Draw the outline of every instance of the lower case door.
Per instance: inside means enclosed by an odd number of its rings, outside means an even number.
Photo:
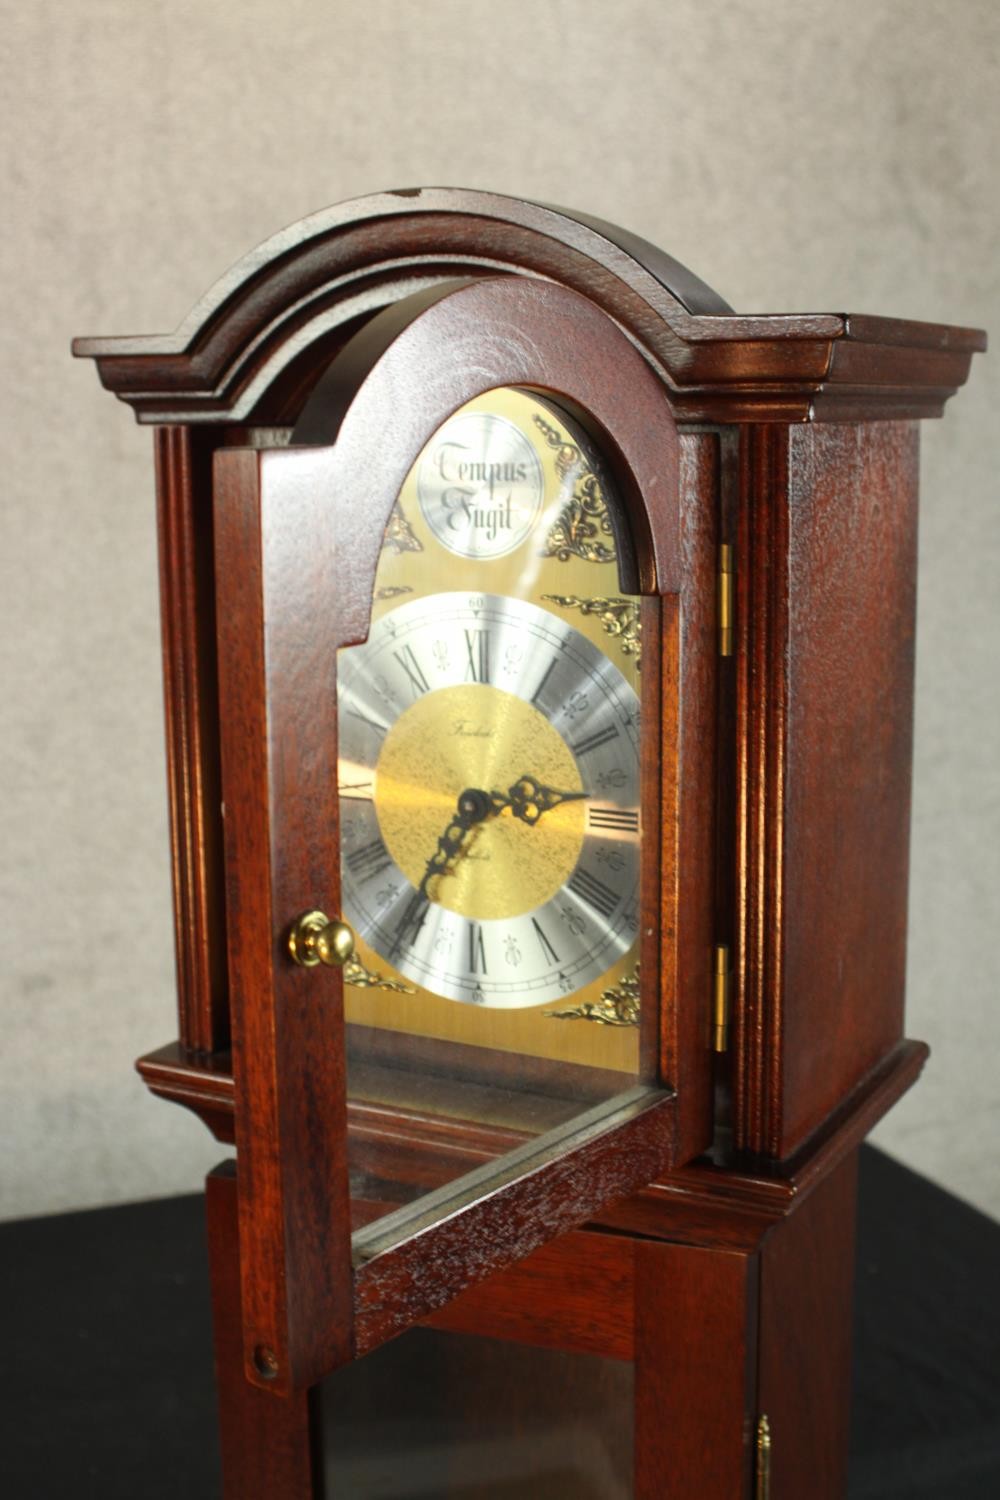
[[[529,1495],[535,1500],[630,1500],[632,1496],[634,1364],[630,1361],[537,1347],[475,1335],[414,1328],[366,1359],[335,1373],[324,1385],[322,1403],[326,1484],[329,1494],[369,1500],[506,1500]]]
[[[330,1377],[321,1388],[323,1451],[328,1494],[372,1500],[502,1500],[529,1495],[538,1500],[631,1500],[635,1493],[635,1399],[633,1242],[623,1237],[578,1230],[457,1297],[432,1319]]]

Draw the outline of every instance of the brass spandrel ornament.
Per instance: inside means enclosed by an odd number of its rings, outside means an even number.
[[[420,552],[424,550],[423,545],[414,532],[398,501],[391,512],[385,535],[385,547],[390,551],[398,554],[408,552]]]
[[[369,990],[373,989],[391,993],[404,994],[416,994],[414,987],[368,968],[355,953],[346,963],[343,970],[344,983],[359,989]]]
[[[596,1002],[585,1002],[580,1005],[564,1011],[546,1011],[547,1018],[564,1020],[586,1020],[600,1025],[618,1027],[631,1027],[639,1025],[640,1004],[639,967],[637,964],[632,974],[622,978],[618,985],[605,988]]]
[[[599,480],[577,445],[570,442],[561,430],[536,413],[532,418],[548,446],[555,451],[555,468],[564,483],[572,482],[572,493],[547,535],[543,555],[555,557],[564,562],[573,556],[587,562],[610,563],[617,560],[613,530]]]
[[[641,665],[641,624],[637,600],[619,596],[586,598],[573,595],[544,594],[543,600],[557,604],[560,608],[579,610],[583,615],[596,617],[605,633],[615,638],[624,656],[632,657],[637,671]]]

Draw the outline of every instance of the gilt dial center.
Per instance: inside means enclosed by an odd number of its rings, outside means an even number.
[[[517,696],[488,684],[470,683],[427,692],[401,714],[387,733],[376,767],[374,802],[380,830],[389,854],[414,887],[418,888],[441,837],[461,812],[461,799],[507,795],[509,788],[526,776],[566,794],[584,790],[575,758],[565,741],[536,707]],[[509,805],[488,813],[471,824],[445,869],[431,878],[426,891],[432,902],[471,920],[513,918],[535,910],[553,898],[571,876],[580,856],[586,830],[585,800],[579,799],[550,807],[532,824],[514,816]]]

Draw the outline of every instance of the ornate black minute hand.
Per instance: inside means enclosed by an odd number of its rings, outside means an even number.
[[[500,812],[509,800],[499,793],[490,793],[470,787],[459,795],[456,811],[444,832],[439,838],[436,850],[428,861],[417,892],[418,897],[429,899],[427,887],[431,879],[436,875],[446,873],[449,865],[462,851],[462,846],[467,833],[487,818]]]
[[[586,792],[561,791],[543,784],[533,777],[525,775],[520,778],[508,789],[507,802],[514,816],[531,825],[536,823],[544,813],[566,801],[587,799],[590,794]]]

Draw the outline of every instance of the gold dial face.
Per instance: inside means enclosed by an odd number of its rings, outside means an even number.
[[[353,791],[370,786],[371,797],[355,795],[345,803],[343,822],[344,907],[351,924],[378,954],[437,995],[477,1005],[520,1008],[557,1000],[600,978],[632,945],[638,930],[638,699],[616,666],[572,626],[530,602],[505,596],[449,592],[406,602],[377,622],[366,645],[345,662],[340,680],[341,743]]]
[[[346,971],[348,1018],[371,1025],[631,1072],[637,1061],[637,945],[640,917],[639,603],[618,588],[615,537],[595,456],[567,416],[527,392],[501,389],[468,404],[443,426],[419,457],[400,495],[384,541],[369,640],[340,652],[338,675],[344,915],[359,936],[358,959]]]
[[[429,692],[404,711],[390,729],[376,763],[374,809],[387,851],[414,890],[419,888],[439,836],[455,815],[458,793],[468,788],[507,788],[529,767],[541,784],[571,790],[572,799],[583,795],[579,771],[568,746],[538,708],[503,687],[462,683]],[[583,843],[585,814],[581,801],[565,799],[532,825],[503,805],[470,827],[454,860],[435,874],[427,892],[441,908],[476,922],[512,919],[543,906],[561,889],[577,864]],[[444,638],[431,614],[435,644]],[[453,611],[460,619],[461,599]]]

